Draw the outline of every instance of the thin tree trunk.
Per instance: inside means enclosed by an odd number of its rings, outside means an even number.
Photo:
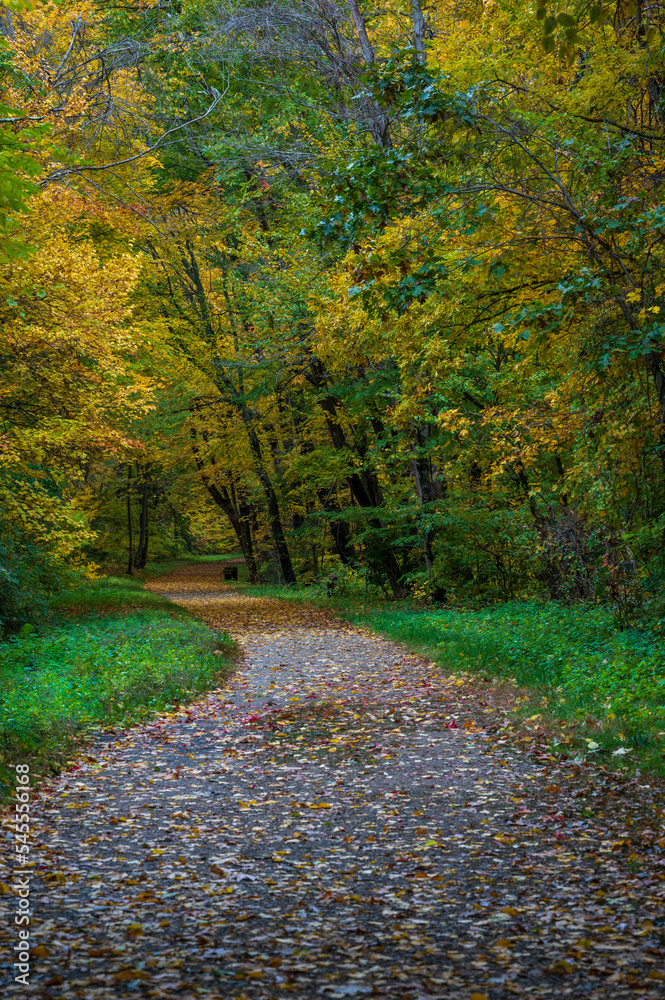
[[[328,521],[338,556],[343,564],[353,566],[356,562],[356,554],[351,539],[351,531],[347,522],[341,518]],[[331,500],[325,489],[318,489],[318,494],[323,512],[330,511],[339,512],[340,508],[337,500]]]
[[[249,437],[250,448],[255,462],[255,468],[265,497],[272,534],[282,575],[286,585],[295,585],[297,581],[291,560],[282,523],[277,496],[269,476],[265,468],[262,450],[259,438],[252,424],[250,415],[243,414],[246,427]]]
[[[425,34],[426,26],[420,2],[420,0],[410,0],[411,12],[413,27],[414,46],[416,50],[418,60],[422,63],[426,62]]]
[[[239,517],[235,507],[224,486],[217,486],[209,477],[198,445],[196,429],[193,425],[190,429],[192,453],[203,484],[211,497],[216,504],[227,516],[233,528],[246,563],[251,584],[257,582],[258,576],[249,527],[244,518]]]
[[[371,120],[371,131],[377,144],[384,148],[390,148],[392,144],[390,126],[390,120],[383,109],[376,102],[361,98],[361,103]],[[365,20],[359,9],[358,0],[348,0],[349,9],[358,35],[362,57],[366,64],[370,65],[375,62],[375,54],[368,36]]]
[[[259,439],[254,426],[254,416],[244,400],[244,388],[240,369],[238,389],[224,371],[224,366],[216,365],[218,375],[215,382],[221,397],[233,406],[242,419],[249,437],[250,449],[255,462],[255,469],[264,493],[274,540],[285,583],[291,585],[296,583],[296,577],[292,565],[281,521],[276,494],[265,468]],[[183,258],[183,265],[193,285],[200,314],[209,343],[215,343],[215,333],[197,260],[191,246],[187,244],[189,258]],[[223,288],[230,322],[237,343],[236,319],[227,289]],[[230,510],[228,514],[241,545],[243,544],[243,537],[238,517],[234,509],[232,520]],[[217,503],[220,492],[215,485],[204,478],[204,484]],[[203,464],[195,449],[198,470],[203,474]],[[223,504],[218,505],[227,510]]]
[[[128,461],[127,466],[126,508],[127,516],[128,542],[128,561],[126,573],[132,576],[134,570],[133,566],[134,556],[133,531],[131,504],[131,486],[132,466]]]
[[[143,473],[141,489],[141,508],[139,524],[139,539],[136,548],[134,559],[134,569],[144,569],[147,559],[148,535],[148,497],[149,483],[147,470],[143,469]],[[140,476],[139,468],[137,464],[137,481]]]
[[[363,469],[360,473],[352,473],[347,480],[352,497],[362,509],[379,509],[383,502],[382,491],[376,474]],[[345,433],[339,422],[335,398],[331,395],[318,398],[319,404],[324,413],[327,427],[335,450],[348,449]],[[393,595],[397,598],[404,597],[404,588],[400,582],[401,570],[398,562],[391,548],[386,548],[381,556],[373,558],[371,562],[375,569],[383,571],[389,579]],[[320,390],[326,386],[326,375],[320,362],[315,362],[311,367],[307,378],[314,387]],[[378,516],[367,520],[367,525],[375,530],[383,530],[383,525]]]
[[[173,520],[174,542],[174,556],[177,560],[178,556],[178,532],[177,515],[175,509],[173,509]]]
[[[425,565],[431,588],[431,597],[434,602],[441,603],[446,602],[446,589],[434,582],[434,575],[433,532],[426,522],[423,508],[427,508],[435,499],[435,492],[432,477],[432,471],[429,458],[423,454],[417,454],[411,464],[414,477],[419,505],[421,509],[420,519],[420,527]],[[427,430],[418,427],[416,434],[417,444],[421,449],[428,435]]]
[[[362,54],[364,59],[367,64],[373,63],[375,59],[375,55],[368,37],[365,20],[360,12],[357,0],[348,0],[348,4],[355,27],[358,34]]]
[[[254,553],[255,546],[253,541],[251,528],[253,512],[251,504],[239,498],[237,505],[242,542],[241,547],[243,554],[246,553],[245,559],[248,569],[250,583],[254,583],[258,582],[258,571]]]
[[[149,536],[149,523],[148,504],[149,482],[144,483],[144,491],[142,501],[143,540],[140,551],[139,562],[141,570],[145,568],[148,560]]]
[[[658,352],[652,351],[648,357],[648,362],[653,378],[657,396],[660,407],[662,424],[665,425],[665,379],[660,364],[660,360]],[[663,441],[665,426],[661,427],[661,441],[658,448],[659,455],[664,471],[665,469],[665,447]]]

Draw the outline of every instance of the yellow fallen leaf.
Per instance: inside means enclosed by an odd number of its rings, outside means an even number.
[[[50,954],[49,950],[43,945],[39,945],[33,949],[32,953],[34,957],[40,958],[44,958],[49,956]]]
[[[512,947],[511,941],[505,938],[501,938],[494,942],[494,947],[499,948],[508,948]]]
[[[548,971],[558,975],[565,975],[571,973],[573,970],[573,966],[567,960],[563,959],[553,963],[548,967]]]
[[[657,970],[652,970],[647,974],[646,978],[652,980],[665,981],[665,973],[661,971]]]
[[[469,1000],[489,1000],[488,996],[485,994],[477,992],[473,992],[470,996]]]

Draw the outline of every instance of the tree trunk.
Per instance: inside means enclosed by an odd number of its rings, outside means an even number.
[[[660,460],[665,471],[665,445],[663,441],[665,434],[665,378],[661,369],[659,353],[653,350],[648,357],[648,362],[653,378],[657,396],[661,412],[661,419],[663,426],[661,429],[661,441],[658,449]]]
[[[192,425],[190,429],[192,453],[203,484],[216,505],[223,511],[228,518],[234,530],[248,569],[249,578],[251,583],[257,583],[258,576],[249,527],[249,522],[247,518],[241,518],[225,487],[219,486],[210,479],[198,445],[196,428]]]
[[[258,571],[254,553],[254,545],[251,528],[252,518],[252,508],[250,504],[240,499],[237,503],[241,536],[241,549],[245,556],[245,560],[248,570],[250,583],[258,583]]]
[[[390,128],[390,120],[383,109],[375,102],[360,98],[363,109],[371,120],[371,131],[377,144],[384,148],[390,148],[392,144]],[[370,65],[375,62],[375,54],[368,36],[365,20],[359,9],[358,0],[348,0],[348,5],[358,36],[363,59],[366,64]]]
[[[352,497],[362,509],[379,509],[383,502],[382,491],[376,474],[366,469],[356,473],[352,473],[347,480]],[[338,450],[349,449],[344,431],[339,422],[336,399],[331,395],[319,397],[318,402],[324,413],[327,427],[334,448]],[[393,551],[389,547],[381,556],[373,557],[370,561],[376,570],[382,570],[388,577],[394,597],[399,598],[404,597],[404,589],[400,583],[401,569]],[[315,361],[306,376],[312,385],[318,389],[324,388],[326,384],[326,376],[321,362]],[[376,530],[384,530],[380,518],[368,518],[368,526]]]
[[[277,496],[269,476],[265,468],[260,440],[252,424],[250,413],[243,413],[244,420],[249,437],[250,448],[255,462],[255,470],[258,476],[266,501],[271,530],[283,578],[286,585],[295,585],[297,581],[291,560],[282,524]]]
[[[131,482],[132,470],[131,463],[127,462],[127,469],[126,506],[127,518],[128,540],[128,561],[126,573],[132,576],[134,571],[134,554],[133,531],[133,527],[131,505]]]
[[[149,483],[147,480],[143,487],[142,508],[142,519],[143,537],[140,549],[139,563],[141,569],[145,569],[148,559],[149,533],[148,498],[149,494]]]
[[[139,539],[136,548],[134,559],[134,569],[143,569],[147,563],[148,540],[148,503],[149,481],[147,470],[143,470],[143,474],[141,488],[141,508],[139,526]],[[137,467],[137,481],[140,475],[138,464]]]
[[[356,553],[351,538],[351,531],[347,522],[340,518],[328,521],[337,554],[343,564],[353,566],[356,562]],[[340,512],[339,502],[330,499],[330,495],[323,489],[318,489],[318,494],[323,512],[329,511]]]
[[[368,37],[365,20],[360,12],[357,0],[348,0],[348,4],[355,27],[358,34],[361,50],[364,61],[368,64],[374,63],[375,55]]]
[[[260,442],[254,426],[254,416],[244,400],[244,390],[241,369],[239,373],[237,389],[230,377],[225,373],[222,359],[215,358],[216,377],[215,383],[221,397],[236,410],[242,419],[249,437],[250,449],[255,462],[255,467],[266,501],[272,533],[282,573],[286,584],[291,585],[296,583],[296,577],[292,565],[281,521],[277,497],[265,467]],[[183,266],[191,281],[206,335],[210,344],[215,343],[215,332],[197,260],[191,245],[187,244],[188,256],[183,258]],[[215,484],[203,478],[204,484],[215,501],[227,513],[243,550],[249,568],[248,556],[244,548],[251,537],[247,532],[243,533],[238,516],[225,490],[222,504],[217,498],[223,496]],[[223,289],[227,305],[230,326],[236,338],[236,322],[227,289]],[[195,458],[202,477],[204,473],[203,463],[196,447]],[[193,437],[197,433],[192,429]]]
[[[413,30],[414,46],[416,50],[418,60],[422,63],[426,63],[425,34],[426,27],[425,21],[420,3],[420,0],[410,0],[412,23],[413,21]]]
[[[422,453],[422,448],[429,435],[429,427],[419,427],[416,432],[417,453],[411,464],[414,477],[419,505],[421,509],[420,522],[420,528],[426,572],[430,581],[432,601],[439,603],[444,603],[447,597],[445,589],[441,586],[434,583],[434,564],[433,543],[434,531],[427,525],[423,510],[429,506],[436,498],[431,463],[428,457]]]

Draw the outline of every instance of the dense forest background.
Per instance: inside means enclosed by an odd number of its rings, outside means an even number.
[[[430,5],[326,0],[58,3],[23,0],[0,7],[0,418],[0,592],[5,628],[33,619],[52,591],[92,564],[139,570],[149,557],[242,550],[251,579],[292,584],[334,575],[390,596],[477,604],[528,597],[607,602],[623,622],[633,615],[665,616],[665,359],[664,62],[662,5],[641,0],[549,6],[546,0],[443,0]]]

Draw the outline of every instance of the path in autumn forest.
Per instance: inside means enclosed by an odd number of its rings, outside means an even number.
[[[665,871],[654,858],[656,790],[596,769],[593,773],[499,740],[496,730],[505,709],[499,688],[470,686],[389,642],[306,607],[244,596],[219,582],[219,563],[184,568],[150,585],[239,641],[243,660],[229,684],[186,710],[94,745],[73,769],[44,789],[34,804],[36,877],[32,892],[37,947],[31,987],[10,984],[4,994],[50,998],[300,998],[389,997],[403,1000],[535,997],[613,998],[665,996],[662,901]]]

